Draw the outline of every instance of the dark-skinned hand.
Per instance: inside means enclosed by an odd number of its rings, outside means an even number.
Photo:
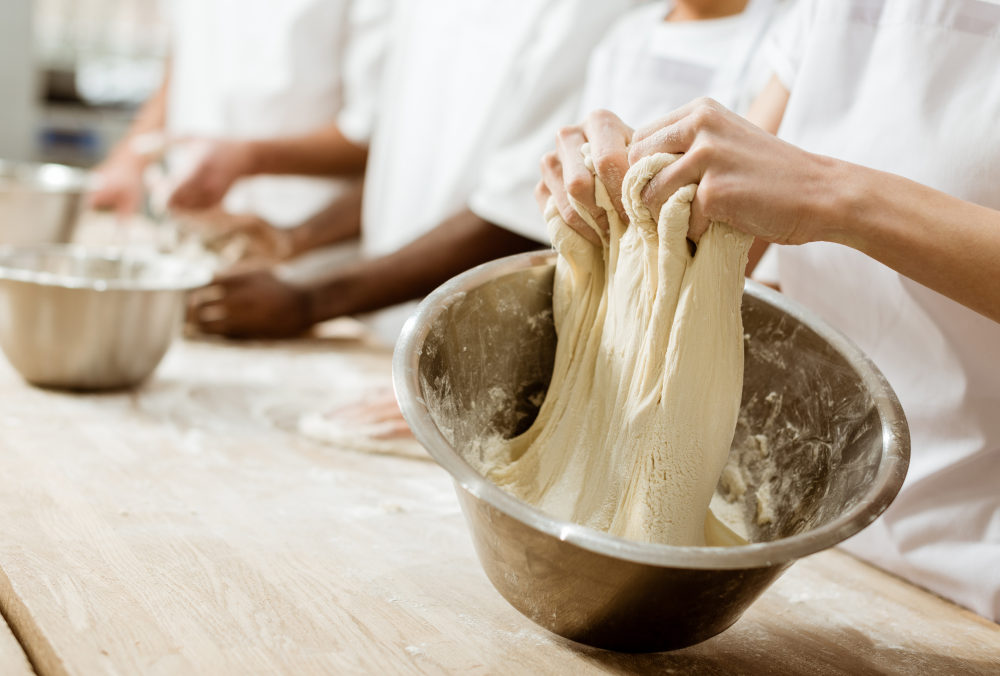
[[[234,270],[217,276],[212,285],[193,294],[189,305],[188,320],[204,333],[222,335],[235,338],[265,338],[272,339],[296,337],[313,325],[308,292],[278,279],[270,269]]]

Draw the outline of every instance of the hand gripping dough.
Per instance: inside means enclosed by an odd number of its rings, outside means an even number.
[[[641,159],[626,174],[622,198],[632,225],[622,224],[601,181],[595,179],[597,203],[607,212],[611,230],[606,236],[580,204],[574,206],[605,241],[603,248],[594,246],[565,224],[551,201],[544,215],[558,256],[553,295],[553,307],[558,343],[552,381],[536,422],[521,437],[487,443],[482,471],[503,489],[555,516],[637,541],[689,546],[740,544],[744,541],[714,518],[708,507],[730,450],[740,405],[743,376],[743,333],[740,309],[747,253],[753,238],[723,223],[712,223],[692,257],[686,238],[695,184],[678,190],[663,207],[657,224],[639,197],[651,177],[679,157],[661,153]]]

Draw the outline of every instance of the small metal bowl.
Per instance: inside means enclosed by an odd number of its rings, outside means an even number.
[[[699,643],[727,629],[795,560],[833,546],[863,529],[885,510],[901,487],[909,461],[909,432],[900,404],[884,377],[855,345],[820,319],[779,294],[748,280],[742,310],[746,338],[743,398],[730,461],[745,486],[724,473],[719,491],[742,509],[752,544],[735,548],[682,547],[636,542],[556,519],[510,495],[480,475],[462,456],[475,451],[475,439],[493,431],[509,437],[524,431],[534,419],[551,376],[556,342],[551,310],[554,258],[550,252],[510,257],[475,268],[440,287],[418,307],[403,330],[394,354],[393,379],[401,409],[416,437],[452,476],[483,569],[498,591],[524,615],[558,635],[595,647],[634,652],[673,650]]]
[[[0,160],[0,245],[27,245],[49,243],[65,243],[70,241],[81,212],[83,198],[88,186],[89,174],[83,170],[59,164],[38,164]]]
[[[70,245],[45,245],[29,247],[0,247],[0,345],[12,364],[28,382],[39,386],[81,390],[115,389],[132,386],[144,380],[156,367],[182,324],[186,291],[206,285],[211,279],[211,271],[176,257],[92,250]]]

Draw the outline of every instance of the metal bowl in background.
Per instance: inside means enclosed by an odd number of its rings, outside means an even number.
[[[82,209],[83,198],[88,186],[88,173],[83,170],[59,164],[36,164],[0,160],[0,245],[27,245],[49,243],[65,243],[70,241]]]
[[[206,285],[211,279],[211,270],[174,256],[89,250],[70,245],[45,245],[30,247],[0,247],[0,345],[14,367],[32,384],[48,387],[87,390],[122,388],[138,384],[154,370],[182,325],[186,291]]]
[[[451,280],[429,296],[411,316],[397,344],[393,366],[394,385],[401,409],[416,437],[454,478],[457,493],[483,568],[498,591],[523,614],[554,633],[591,646],[637,652],[673,650],[701,642],[727,629],[795,560],[833,546],[866,527],[886,509],[902,485],[909,459],[909,432],[900,404],[883,376],[856,346],[821,320],[778,293],[748,281],[742,305],[746,354],[741,414],[729,459],[746,486],[724,474],[719,491],[741,505],[752,544],[735,548],[678,547],[632,541],[551,517],[510,495],[480,475],[462,456],[475,451],[475,439],[497,431],[508,438],[525,430],[534,419],[551,376],[556,342],[551,309],[553,254],[523,254],[483,265]]]

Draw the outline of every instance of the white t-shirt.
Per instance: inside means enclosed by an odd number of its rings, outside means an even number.
[[[348,34],[344,51],[342,74],[343,105],[337,116],[337,125],[342,135],[357,145],[368,147],[375,121],[386,56],[388,51],[392,12],[395,0],[351,0],[348,15]]]
[[[551,146],[557,127],[572,122],[589,54],[609,24],[630,5],[629,0],[511,0],[396,0],[366,175],[363,221],[363,249],[366,256],[379,256],[398,250],[467,207],[493,223],[546,243],[545,225],[532,198],[540,157]],[[530,183],[510,179],[509,169],[527,165],[536,176]]]
[[[367,78],[365,71],[371,64],[363,60],[353,69],[343,60],[349,20],[363,21],[386,0],[171,0],[173,35],[167,121],[170,135],[226,139],[268,138],[306,134],[336,120],[346,94],[369,98],[373,95],[356,85]],[[290,176],[258,176],[238,181],[224,201],[224,208],[235,213],[254,213],[279,226],[294,226],[324,208],[341,192],[344,183],[333,179]],[[180,145],[171,154],[171,172],[176,180],[198,160],[197,147]],[[357,102],[355,118],[359,121],[366,104]]]
[[[778,17],[792,3],[755,0],[744,13],[724,18],[700,21],[669,22],[664,20],[672,8],[673,2],[659,0],[634,9],[618,20],[591,55],[580,116],[596,109],[609,109],[635,128],[662,116],[701,96],[714,96],[742,115],[768,82],[772,70],[760,45]],[[725,88],[729,83],[720,81],[733,70],[732,92]]]
[[[1000,620],[1000,325],[846,247],[825,243],[780,248],[781,289],[840,329],[873,359],[894,389],[907,416],[912,439],[911,466],[900,494],[882,517],[845,544],[845,549],[995,620]],[[1000,210],[1000,5],[974,0],[804,0],[770,45],[774,69],[791,94],[778,136],[807,150],[903,176],[968,201]]]

